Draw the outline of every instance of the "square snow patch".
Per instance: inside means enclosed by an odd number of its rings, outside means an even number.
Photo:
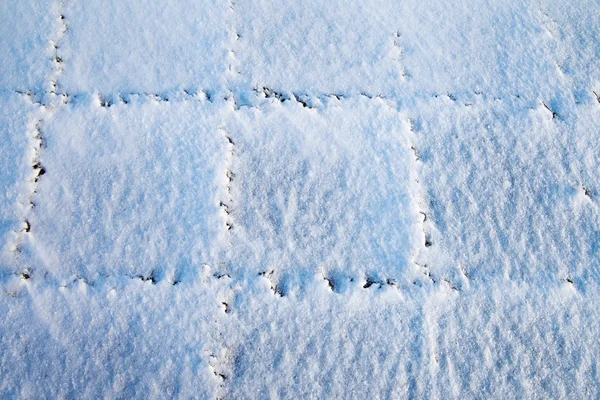
[[[176,281],[191,268],[212,262],[220,237],[225,231],[219,207],[220,192],[225,189],[221,179],[227,144],[218,131],[219,108],[194,102],[160,103],[133,103],[104,108],[95,104],[66,107],[41,127],[45,144],[40,159],[46,174],[40,177],[34,198],[35,208],[32,216],[29,249],[31,269],[41,266],[59,278],[78,276],[93,279],[99,275],[128,275],[154,281],[164,277]]]
[[[550,103],[539,103],[534,109],[518,108],[501,101],[491,103],[483,101],[466,106],[441,97],[428,104],[422,104],[414,111],[416,147],[421,156],[419,163],[419,178],[426,198],[428,220],[424,226],[433,243],[425,260],[435,275],[456,279],[467,279],[474,283],[485,283],[498,278],[538,285],[544,282],[577,281],[598,281],[600,226],[597,202],[600,191],[598,129],[600,125],[600,108],[595,104],[580,105],[569,114],[567,108]],[[459,267],[464,277],[455,270]]]
[[[389,92],[393,87],[404,85],[403,67],[401,62],[402,50],[398,35],[400,15],[396,11],[397,7],[388,0],[378,0],[370,2],[323,1],[301,2],[286,0],[278,2],[241,0],[235,2],[235,16],[238,41],[234,48],[240,81],[244,87],[270,87],[276,90],[303,91],[311,93],[354,93],[367,92],[372,95]]]
[[[65,71],[58,83],[68,92],[98,91],[103,93],[124,92],[159,92],[177,89],[212,87],[223,84],[227,65],[230,34],[227,22],[229,9],[226,2],[214,0],[202,1],[182,1],[171,3],[142,1],[94,0],[74,3],[65,9],[66,24],[69,28],[68,37],[60,54],[65,63]]]
[[[313,109],[304,108],[297,102],[272,103],[258,109],[241,108],[227,128],[233,143],[230,147],[232,160],[231,198],[229,204],[232,228],[232,268],[256,274],[263,273],[267,278],[279,280],[279,288],[285,291],[286,280],[304,282],[318,274],[329,280],[333,289],[349,279],[371,279],[375,281],[398,278],[411,263],[413,254],[422,242],[419,213],[412,196],[414,155],[410,151],[409,132],[400,114],[380,101],[363,99],[332,101],[325,108]]]

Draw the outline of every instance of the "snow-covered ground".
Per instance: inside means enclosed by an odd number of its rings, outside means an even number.
[[[600,6],[597,0],[562,1],[339,1],[187,0],[169,3],[134,0],[14,0],[0,4],[0,298],[0,398],[599,398],[600,392]]]

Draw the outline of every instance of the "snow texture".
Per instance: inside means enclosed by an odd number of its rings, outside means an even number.
[[[0,88],[4,90],[39,91],[48,90],[46,76],[53,62],[52,57],[52,35],[59,25],[51,11],[55,4],[49,0],[24,0],[22,1],[4,1],[0,6],[0,52],[3,56],[0,68]]]
[[[0,97],[0,140],[1,144],[0,149],[0,240],[2,253],[0,255],[0,274],[7,272],[12,263],[10,254],[16,250],[16,241],[20,231],[27,228],[21,218],[22,209],[27,206],[25,182],[31,178],[30,160],[27,160],[29,145],[29,140],[27,136],[31,116],[34,112],[34,108],[18,96],[14,94]]]
[[[591,100],[584,105],[566,104],[555,106],[556,116],[542,102],[532,109],[510,107],[500,100],[492,103],[478,101],[468,105],[445,98],[440,98],[418,108],[420,114],[413,119],[419,157],[419,175],[428,199],[431,239],[436,245],[426,261],[438,275],[462,276],[477,281],[486,281],[499,277],[511,280],[541,283],[575,278],[590,283],[599,281],[598,244],[600,230],[597,200],[600,151],[597,139],[600,123],[600,107]]]
[[[69,279],[78,275],[94,280],[100,275],[139,275],[146,277],[167,275],[172,280],[180,279],[193,265],[213,264],[219,248],[218,235],[223,231],[219,205],[224,179],[226,140],[218,134],[219,112],[217,107],[191,102],[176,105],[155,102],[99,107],[97,98],[88,103],[65,107],[42,126],[45,143],[43,164],[46,171],[37,188],[36,211],[30,221],[32,226],[27,246],[23,250],[30,257],[22,262],[42,266],[57,277]]]
[[[97,91],[103,93],[126,92],[146,92],[153,93],[184,89],[222,86],[225,78],[223,72],[227,66],[230,37],[227,22],[229,9],[226,1],[180,1],[176,3],[151,3],[141,0],[123,2],[95,0],[91,1],[66,1],[65,14],[69,29],[68,38],[60,53],[66,65],[61,87],[68,92],[82,92]]]
[[[397,278],[412,265],[413,256],[424,242],[417,205],[410,190],[414,183],[414,157],[410,149],[410,131],[398,112],[382,102],[360,98],[356,101],[332,99],[325,108],[311,109],[293,101],[269,104],[260,109],[246,108],[238,111],[226,127],[232,140],[232,204],[228,205],[232,216],[232,239],[233,269],[237,266],[253,273],[273,274],[272,280],[282,280],[278,289],[285,291],[285,280],[301,280],[320,272],[335,286],[348,279],[357,279],[367,276],[378,281]]]
[[[598,319],[598,294],[594,287],[582,296],[567,282],[550,290],[542,290],[538,287],[511,283],[458,293],[448,288],[426,294],[400,292],[392,288],[360,290],[357,286],[350,293],[332,295],[325,282],[317,280],[309,297],[275,299],[264,292],[245,292],[238,301],[239,313],[233,316],[239,325],[234,337],[226,340],[232,344],[229,351],[235,378],[228,387],[227,398],[549,398],[595,398],[600,395],[597,383],[598,325],[587,323]]]
[[[25,0],[0,5],[0,194],[0,398],[499,398],[599,398],[600,222],[600,4],[596,1],[406,1],[374,0],[367,2],[209,0],[171,4],[141,1]]]
[[[221,300],[226,300],[223,288],[207,271],[200,271],[198,284],[175,288],[167,283],[155,285],[139,280],[100,281],[93,283],[79,280],[58,289],[51,286],[36,286],[22,280],[11,280],[5,287],[6,293],[0,303],[0,316],[3,322],[0,337],[2,348],[0,359],[0,397],[5,398],[95,398],[99,397],[156,398],[208,398],[218,395],[223,378],[222,321],[225,317]]]

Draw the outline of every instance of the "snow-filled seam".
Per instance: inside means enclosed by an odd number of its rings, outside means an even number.
[[[53,59],[54,69],[51,74],[49,80],[50,90],[50,94],[56,95],[60,95],[63,97],[63,101],[68,101],[68,97],[59,91],[59,84],[58,80],[64,71],[64,62],[60,54],[60,49],[65,39],[68,30],[68,26],[64,12],[66,7],[65,0],[60,0],[58,8],[58,17],[60,22],[59,29],[51,40],[49,41],[54,51],[54,55]]]
[[[400,31],[397,31],[393,36],[393,46],[392,59],[397,63],[399,71],[400,76],[403,81],[407,81],[411,76],[406,70],[403,66],[404,49],[402,45],[402,36]]]
[[[235,20],[235,15],[236,5],[235,0],[228,0],[228,16],[230,19],[230,23],[229,30],[230,28],[231,41],[227,56],[227,80],[229,81],[234,80],[237,76],[241,74],[239,70],[239,62],[237,58],[237,50],[241,37],[240,33],[237,30]]]
[[[20,281],[26,285],[40,285],[48,289],[65,290],[78,290],[85,288],[108,291],[119,289],[127,289],[136,282],[147,285],[146,288],[163,288],[168,287],[174,290],[199,283],[198,278],[176,281],[154,271],[147,273],[102,274],[95,280],[80,274],[68,278],[57,278],[47,271],[36,269],[25,269],[10,273],[0,279],[0,287],[4,293],[12,297],[16,297],[11,289],[15,287],[15,282]],[[400,292],[411,291],[410,287],[422,288],[431,287],[445,287],[459,293],[465,289],[452,283],[449,279],[434,277],[425,264],[422,271],[423,278],[409,279],[404,281],[391,277],[376,278],[367,274],[343,277],[358,290],[379,290],[390,288]],[[233,275],[214,272],[202,278],[201,282],[223,282],[231,287],[231,295],[220,300],[223,312],[228,315],[235,312],[235,290],[243,290],[243,286],[249,284],[254,285],[254,283],[237,281]],[[257,273],[256,278],[268,280],[268,290],[277,298],[289,297],[287,292],[302,288],[274,279],[274,270]],[[346,290],[339,290],[345,283],[323,274],[321,276],[332,294],[351,293]]]
[[[422,252],[426,253],[430,251],[434,244],[430,230],[430,226],[433,222],[429,217],[430,212],[428,210],[427,203],[424,193],[415,193],[413,194],[419,214],[423,217],[420,223],[423,234],[423,247],[419,249],[419,253]],[[439,277],[434,275],[431,271],[428,264],[417,260],[413,260],[414,264],[419,268],[420,272],[427,281],[434,285],[441,284],[445,284],[453,290],[458,292],[460,287],[447,277]],[[413,142],[410,147],[414,157],[411,167],[413,171],[415,184],[420,188],[419,173],[419,168],[422,162],[421,155],[414,140],[415,134],[413,120],[407,116],[406,120]],[[412,284],[419,284],[416,279]],[[466,276],[463,271],[463,275]]]
[[[15,241],[10,249],[15,255],[18,265],[18,273],[25,281],[31,277],[31,268],[18,262],[19,255],[25,242],[32,231],[31,217],[34,212],[40,179],[47,171],[43,165],[42,154],[46,142],[42,127],[46,118],[50,117],[59,110],[62,105],[68,103],[69,97],[58,90],[58,80],[64,69],[64,64],[59,52],[60,46],[63,41],[68,28],[64,14],[65,2],[61,0],[58,4],[56,17],[59,22],[59,29],[49,41],[54,51],[52,56],[53,68],[49,74],[48,83],[49,91],[40,95],[32,91],[15,91],[33,105],[39,108],[34,117],[27,133],[30,143],[30,159],[31,171],[30,176],[27,180],[28,193],[24,207],[22,227],[17,233]]]
[[[232,188],[235,175],[233,171],[233,162],[235,143],[232,136],[223,125],[219,129],[226,143],[227,148],[225,162],[224,181],[225,179],[225,190],[224,197],[219,202],[219,206],[224,216],[224,225],[229,235],[234,227],[233,215],[232,217],[233,201]]]
[[[10,297],[17,297],[22,289],[38,287],[53,290],[93,290],[99,292],[110,292],[116,290],[126,290],[132,287],[137,287],[141,284],[148,288],[175,288],[172,279],[168,279],[163,275],[153,273],[147,274],[101,274],[94,280],[78,274],[68,279],[54,277],[50,272],[37,269],[15,272],[3,276],[0,280],[0,293],[5,294]],[[198,270],[198,274],[195,279],[188,280],[187,284],[176,287],[203,285],[212,286],[217,285],[223,288],[228,288],[231,294],[221,299],[222,311],[228,315],[232,312],[233,296],[236,290],[232,288],[233,281],[229,275],[213,272],[209,265],[203,264],[202,268]]]
[[[22,265],[19,261],[19,256],[22,251],[22,247],[26,241],[31,232],[32,227],[31,220],[31,215],[35,206],[35,199],[38,192],[38,185],[41,178],[46,172],[41,160],[41,153],[44,146],[44,138],[41,127],[42,119],[34,118],[31,129],[26,133],[31,143],[30,148],[30,161],[31,171],[27,181],[27,197],[23,205],[22,228],[17,232],[13,243],[9,249],[15,256],[18,266],[17,274],[27,281],[31,276],[31,270],[28,266]]]
[[[15,92],[24,96],[33,104],[48,106],[47,97],[57,98],[64,103],[87,103],[91,101],[102,107],[108,108],[118,105],[130,105],[147,102],[170,103],[200,102],[217,103],[221,102],[232,103],[235,111],[245,108],[261,109],[265,104],[276,102],[281,103],[296,103],[307,109],[319,109],[328,105],[343,106],[345,102],[362,98],[379,102],[397,111],[402,99],[381,94],[372,94],[365,91],[359,93],[311,92],[291,91],[264,86],[253,88],[249,90],[218,90],[190,88],[160,92],[135,92],[95,93],[81,92],[77,93],[57,92],[36,93],[31,91],[23,91],[15,90]],[[544,101],[538,97],[534,99],[527,99],[519,94],[515,94],[508,96],[495,96],[480,90],[468,90],[461,94],[457,94],[450,92],[437,92],[423,93],[419,96],[413,96],[410,101],[426,101],[430,98],[441,98],[470,107],[477,103],[496,102],[512,102],[516,108],[531,109],[541,105],[554,117],[558,117],[557,111],[552,109],[550,102]],[[591,89],[591,93],[600,105],[600,89]]]
[[[246,91],[217,90],[188,88],[180,90],[165,92],[129,92],[106,94],[108,93],[63,93],[71,104],[81,103],[85,104],[92,103],[104,108],[108,108],[119,105],[124,106],[148,102],[163,103],[183,103],[187,102],[212,103],[231,103],[235,111],[245,108],[251,108],[260,109],[268,104],[277,103],[295,103],[307,109],[318,109],[330,105],[343,106],[344,102],[353,100],[358,98],[377,101],[397,111],[398,109],[397,103],[383,95],[375,95],[364,92],[352,95],[347,94],[326,92],[318,93],[307,93],[278,90],[267,87],[261,87]],[[37,101],[37,95],[28,92],[23,94],[29,96],[32,101]]]

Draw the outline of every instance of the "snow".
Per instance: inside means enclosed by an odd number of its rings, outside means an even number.
[[[429,265],[437,275],[468,276],[471,280],[483,282],[499,277],[511,280],[541,283],[569,279],[597,282],[597,237],[599,230],[597,201],[599,148],[596,138],[600,121],[600,107],[591,99],[580,105],[573,103],[561,106],[556,117],[540,103],[533,109],[523,106],[509,105],[502,101],[476,101],[468,106],[446,98],[439,98],[418,108],[418,114],[413,114],[416,146],[420,154],[418,173],[429,203],[424,209],[432,223],[425,222],[426,231],[431,231],[432,255],[421,262]]]
[[[342,1],[313,1],[301,3],[290,0],[275,3],[267,1],[243,1],[235,1],[235,25],[239,38],[234,47],[239,75],[237,80],[242,87],[270,87],[274,89],[316,93],[339,93],[364,91],[373,95],[381,93],[388,94],[394,87],[404,85],[398,51],[394,44],[398,30],[401,26],[395,4],[386,0],[349,3]]]
[[[594,398],[598,396],[597,377],[597,325],[585,322],[598,319],[597,298],[597,289],[580,296],[568,283],[546,291],[534,286],[510,283],[459,293],[443,287],[430,293],[400,292],[391,288],[361,290],[357,288],[350,293],[332,295],[326,284],[315,281],[310,296],[274,298],[270,293],[244,292],[237,306],[238,329],[229,341],[235,379],[228,387],[227,398],[294,398],[512,398],[516,396],[526,398]]]
[[[57,28],[58,23],[48,11],[53,8],[53,2],[48,0],[25,0],[23,1],[9,1],[0,3],[0,52],[3,56],[2,63],[0,67],[0,89],[5,90],[36,91],[47,90],[47,70],[52,66],[52,45],[48,42],[52,39],[52,35]]]
[[[60,87],[67,92],[87,92],[116,93],[120,92],[157,93],[190,88],[194,89],[222,87],[224,83],[223,71],[227,67],[229,46],[232,34],[228,30],[228,7],[226,1],[180,1],[175,4],[159,3],[154,4],[140,0],[127,2],[94,0],[83,2],[65,1],[64,15],[68,28],[67,39],[59,50],[65,65]]]
[[[283,290],[290,283],[320,273],[335,286],[343,286],[348,279],[397,280],[412,264],[412,258],[424,241],[417,204],[410,191],[414,183],[414,156],[410,148],[411,139],[408,127],[397,111],[382,101],[373,101],[363,97],[356,100],[334,100],[313,110],[295,101],[273,102],[259,108],[244,108],[236,112],[226,127],[232,140],[233,173],[230,208],[232,217],[232,269],[237,267],[254,274],[275,272],[270,278]]]
[[[167,283],[154,285],[138,280],[123,279],[115,282],[96,282],[92,285],[81,280],[64,287],[30,285],[27,281],[10,281],[5,287],[10,297],[4,294],[0,306],[0,314],[2,318],[0,368],[2,379],[0,393],[3,398],[113,397],[187,398],[212,396],[220,392],[221,354],[222,319],[227,315],[222,310],[221,300],[227,300],[221,284],[205,270],[198,272],[198,284],[177,287]]]
[[[41,266],[57,278],[69,279],[78,275],[90,280],[113,274],[121,275],[162,276],[171,280],[178,280],[195,266],[214,263],[219,247],[219,239],[223,224],[218,201],[224,194],[219,181],[223,179],[226,141],[218,132],[220,117],[218,107],[191,102],[174,105],[169,103],[135,102],[103,108],[98,106],[99,99],[95,98],[65,108],[41,126],[46,144],[43,153],[43,165],[46,171],[37,188],[36,210],[30,221],[32,227],[24,253],[30,256],[22,261]]]
[[[598,200],[600,195],[600,7],[596,1],[404,1],[341,2],[183,1],[172,4],[131,1],[28,0],[0,5],[0,49],[4,56],[0,76],[0,398],[598,398],[600,271]]]
[[[18,96],[14,94],[4,96],[0,98],[0,142],[0,186],[2,188],[0,198],[0,241],[2,252],[0,256],[0,275],[9,270],[12,263],[10,253],[15,251],[19,232],[25,228],[21,216],[22,209],[27,207],[27,200],[25,196],[25,182],[31,178],[29,162],[27,158],[29,146],[29,139],[27,135],[30,115],[34,114],[34,108]]]

